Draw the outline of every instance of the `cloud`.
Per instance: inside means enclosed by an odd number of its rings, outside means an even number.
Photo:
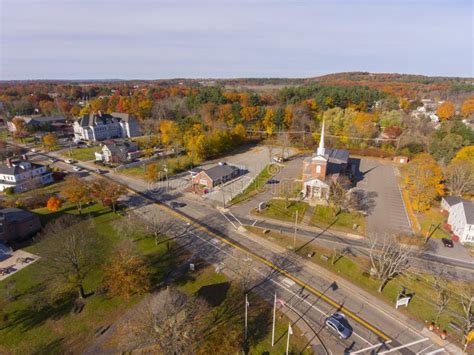
[[[53,78],[142,78],[147,79],[181,77],[303,77],[339,71],[359,70],[381,72],[405,72],[436,75],[473,76],[472,4],[468,1],[294,1],[216,1],[187,1],[105,0],[101,1],[77,0],[46,1],[3,0],[1,11],[1,47],[0,79]]]

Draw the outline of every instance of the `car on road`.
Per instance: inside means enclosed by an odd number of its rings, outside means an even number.
[[[352,333],[352,329],[347,322],[345,316],[340,313],[334,313],[334,314],[327,318],[325,322],[326,326],[331,330],[337,333],[341,339],[346,339],[350,337]]]
[[[446,238],[442,238],[442,242],[444,246],[444,247],[453,248],[454,246],[454,244],[452,240]]]
[[[55,163],[57,160],[58,159],[51,158],[47,160],[51,163]]]
[[[81,171],[81,168],[77,166],[75,166],[74,165],[73,170],[77,172]]]
[[[64,159],[65,163],[69,164],[73,164],[74,162],[74,161],[70,159],[66,159],[65,161]]]
[[[175,208],[173,209],[178,208],[185,207],[186,205],[186,203],[173,201],[171,202],[170,203],[170,207]]]
[[[100,175],[104,173],[99,169],[95,169],[95,173],[97,174],[101,174]]]
[[[269,179],[267,182],[267,184],[278,184],[279,182],[278,180],[274,179]]]

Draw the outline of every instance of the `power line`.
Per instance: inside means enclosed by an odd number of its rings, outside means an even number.
[[[380,141],[397,141],[400,139],[398,138],[368,138],[349,136],[335,135],[325,134],[326,137],[339,138],[358,140]],[[321,134],[317,132],[299,131],[278,131],[276,132],[271,133],[274,134],[287,134],[285,133],[294,134],[311,134],[315,133],[319,135]],[[248,134],[249,133],[257,133],[264,134],[268,133],[266,131],[247,129]]]

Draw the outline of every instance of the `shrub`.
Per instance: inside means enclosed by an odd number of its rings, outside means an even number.
[[[13,187],[8,187],[4,189],[5,194],[8,195],[13,195],[15,192]]]

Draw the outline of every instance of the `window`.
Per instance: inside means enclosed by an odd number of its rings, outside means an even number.
[[[319,165],[317,165],[316,169],[316,173],[321,173],[321,166]]]

